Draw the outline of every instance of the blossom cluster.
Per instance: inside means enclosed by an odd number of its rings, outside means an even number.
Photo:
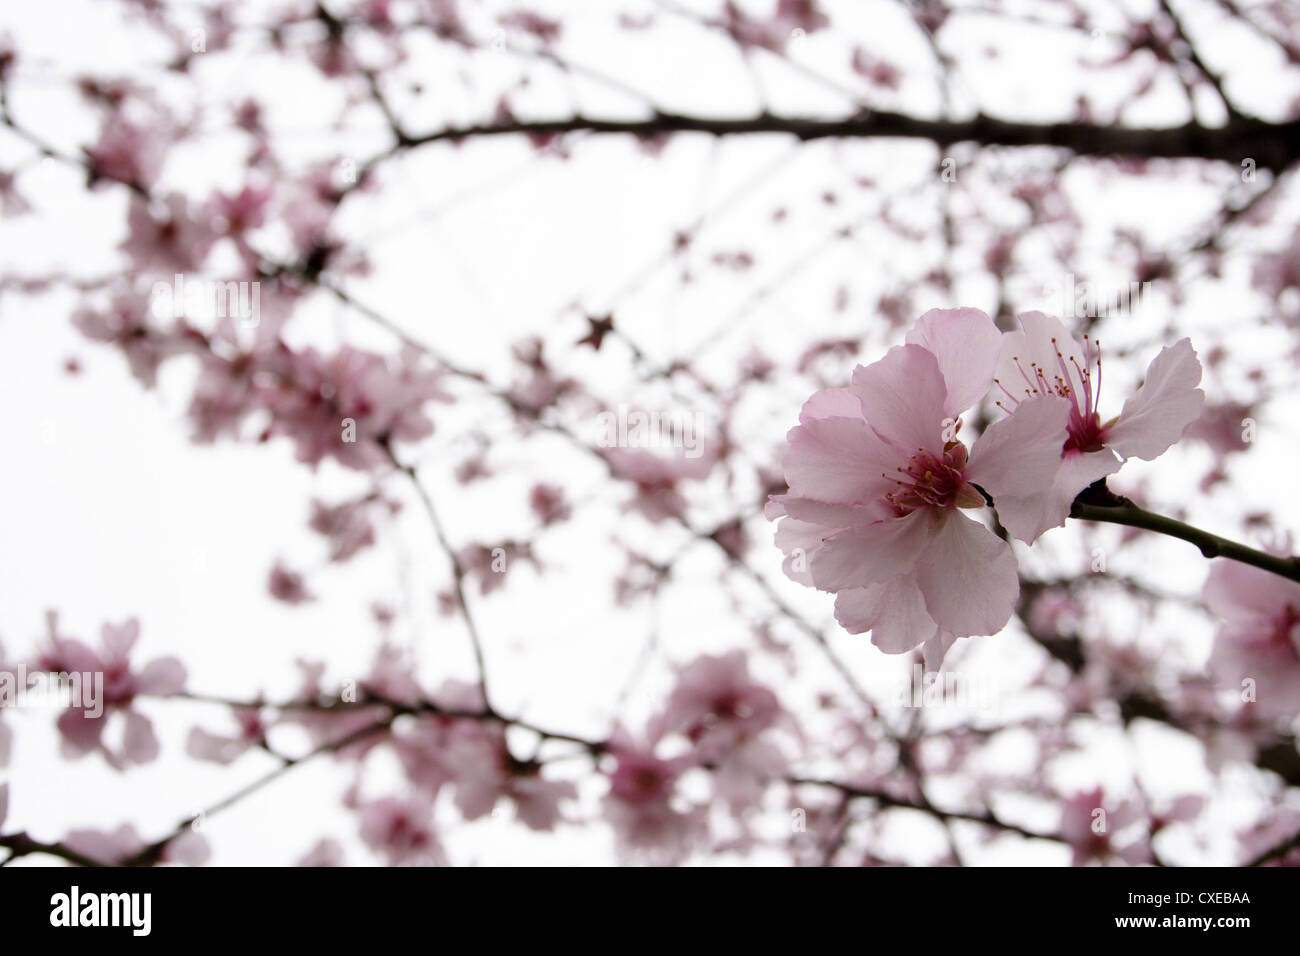
[[[835,617],[851,633],[871,632],[873,643],[888,653],[903,653],[922,645],[928,666],[937,668],[956,639],[997,633],[1011,618],[1019,593],[1018,567],[1009,537],[1031,546],[1044,532],[1064,524],[1076,496],[1094,482],[1116,472],[1127,458],[1154,459],[1173,445],[1199,416],[1204,400],[1199,361],[1187,338],[1163,349],[1149,365],[1144,382],[1111,419],[1100,413],[1101,349],[1087,336],[1078,339],[1057,319],[1038,312],[1022,313],[1017,330],[1002,333],[981,310],[965,308],[925,312],[899,345],[872,365],[856,367],[850,386],[819,391],[805,402],[782,461],[789,490],[769,499],[767,517],[779,519],[775,540],[786,556],[783,568],[793,580],[836,594]],[[991,406],[1000,414],[968,448],[959,435],[967,413],[974,420]],[[996,523],[977,520],[980,511],[991,511]]]

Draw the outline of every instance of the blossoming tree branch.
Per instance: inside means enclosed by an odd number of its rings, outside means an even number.
[[[65,17],[34,3],[0,16],[0,376],[12,394],[0,636],[0,865],[627,863],[1295,865],[1300,862],[1300,566],[1294,485],[1300,333],[1300,19],[1284,4],[1185,0],[1159,4],[786,0],[575,5],[426,0],[86,1]]]

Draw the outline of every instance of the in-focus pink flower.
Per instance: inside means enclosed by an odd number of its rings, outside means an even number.
[[[979,488],[991,495],[1005,524],[1016,502],[1051,484],[1066,436],[1067,404],[1053,395],[1024,400],[1016,413],[988,427],[970,452],[957,438],[961,414],[984,396],[991,384],[1002,336],[987,315],[972,308],[926,312],[901,345],[874,364],[854,370],[851,387],[818,391],[802,408],[799,425],[789,432],[784,466],[789,492],[769,499],[768,518],[782,517],[775,540],[787,556],[784,568],[793,579],[836,594],[836,619],[852,633],[871,631],[873,643],[888,653],[902,653],[924,644],[928,665],[937,666],[956,638],[997,633],[1009,619],[1019,592],[1017,565],[1009,545],[964,512],[986,505]]]
[[[1030,493],[1005,498],[994,495],[1003,524],[1013,536],[1030,543],[1048,529],[1063,525],[1077,494],[1094,482],[1116,472],[1130,456],[1152,461],[1176,442],[1200,414],[1205,395],[1197,386],[1201,377],[1201,366],[1188,338],[1163,349],[1149,365],[1144,382],[1124,404],[1118,416],[1104,422],[1100,414],[1101,366],[1100,346],[1085,336],[1081,342],[1057,319],[1035,311],[1018,316],[1022,329],[1004,335],[994,385],[995,402],[1013,418],[1029,403],[1044,396],[1057,396],[1069,404],[1068,437],[1062,448],[1060,467],[1051,485]]]
[[[1254,686],[1254,705],[1269,718],[1292,716],[1300,712],[1300,584],[1269,572],[1224,558],[1214,561],[1201,594],[1207,609],[1221,620],[1210,656],[1210,673],[1241,693]],[[1241,685],[1249,679],[1254,685]]]

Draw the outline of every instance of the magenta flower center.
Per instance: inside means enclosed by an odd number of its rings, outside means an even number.
[[[1043,395],[1052,395],[1067,399],[1070,403],[1067,438],[1061,451],[1064,455],[1101,451],[1107,436],[1108,426],[1102,424],[1098,411],[1101,380],[1101,351],[1099,343],[1094,343],[1085,335],[1083,360],[1071,353],[1067,355],[1061,351],[1055,337],[1051,339],[1056,357],[1056,369],[1046,369],[1034,361],[1029,361],[1027,369],[1017,355],[1012,358],[1023,382],[1007,384],[1000,379],[993,380],[1003,393],[1006,401],[999,400],[995,403],[1008,414],[1027,398]],[[1094,367],[1098,376],[1094,387],[1092,371]]]
[[[984,505],[984,498],[966,480],[967,449],[961,442],[951,441],[945,445],[941,458],[920,448],[912,455],[905,466],[897,468],[895,476],[889,476],[896,486],[893,491],[886,493],[885,500],[897,516],[901,517],[921,508],[934,508],[975,507]]]

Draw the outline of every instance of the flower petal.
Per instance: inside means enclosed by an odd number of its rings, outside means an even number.
[[[820,547],[827,532],[826,527],[786,517],[778,522],[775,537],[775,543],[785,556],[782,566],[784,574],[792,580],[809,587],[814,586],[810,571],[810,555]]]
[[[1007,398],[1023,401],[1036,395],[1054,393],[1057,376],[1070,388],[1075,404],[1081,405],[1084,392],[1080,369],[1086,367],[1084,344],[1074,336],[1059,319],[1036,311],[1018,314],[1021,330],[1006,333],[1003,337],[996,373],[994,395],[1008,412],[1014,409],[1014,402]],[[1036,373],[1041,370],[1042,378]]]
[[[994,504],[999,520],[1012,536],[1026,543],[1031,543],[1047,530],[1064,525],[1077,495],[1090,484],[1117,471],[1122,464],[1110,450],[1102,449],[1096,452],[1069,455],[1062,460],[1050,488],[1028,495],[994,495]]]
[[[912,575],[900,575],[887,581],[860,588],[845,589],[836,596],[835,619],[851,633],[872,632],[872,643],[886,653],[893,654],[904,653],[936,637],[939,629],[926,610],[924,599]]]
[[[938,626],[959,637],[994,634],[1003,628],[1012,614],[1019,591],[1017,563],[1009,545],[979,523],[958,513],[948,513],[930,533],[928,547],[916,564],[916,578],[930,615]]]
[[[1187,427],[1199,417],[1204,401],[1204,392],[1198,388],[1202,372],[1201,366],[1188,338],[1163,349],[1149,365],[1145,381],[1135,394],[1126,401],[1118,418],[1107,434],[1107,444],[1123,456],[1153,460],[1178,441]]]
[[[1202,591],[1202,599],[1211,614],[1228,621],[1238,622],[1257,618],[1269,621],[1282,616],[1288,604],[1300,608],[1300,584],[1248,565],[1226,559],[1213,561]]]
[[[1050,488],[1061,463],[1062,449],[1067,437],[1069,403],[1061,397],[1043,396],[1024,401],[1011,414],[989,426],[974,444],[970,455],[967,477],[988,491],[996,503],[1002,495],[1017,496],[1032,495]]]
[[[800,412],[799,419],[802,424],[812,420],[837,417],[862,418],[863,414],[856,394],[848,387],[822,389],[812,395],[804,404]]]
[[[890,485],[881,475],[887,472],[892,474],[900,463],[897,451],[885,444],[862,419],[836,417],[811,420],[790,430],[787,436],[788,447],[783,460],[785,476],[792,495],[824,501],[853,504],[881,497]]]
[[[859,400],[866,420],[879,436],[904,453],[904,459],[920,448],[937,457],[942,454],[944,422],[947,398],[946,387],[936,357],[918,344],[893,347],[882,359],[868,366],[858,366],[853,372],[852,387]]]
[[[923,657],[925,670],[935,672],[940,670],[947,653],[958,638],[950,632],[939,629],[936,636],[927,641],[923,648]]]
[[[944,416],[955,418],[981,400],[988,392],[998,360],[1002,336],[993,321],[981,310],[970,308],[937,309],[926,312],[907,335],[905,343],[923,346],[935,356],[947,389]]]
[[[934,534],[934,521],[926,511],[917,511],[904,517],[880,521],[839,532],[826,539],[821,547],[812,555],[811,570],[814,585],[821,590],[836,591],[848,588],[860,588],[910,571]]]

